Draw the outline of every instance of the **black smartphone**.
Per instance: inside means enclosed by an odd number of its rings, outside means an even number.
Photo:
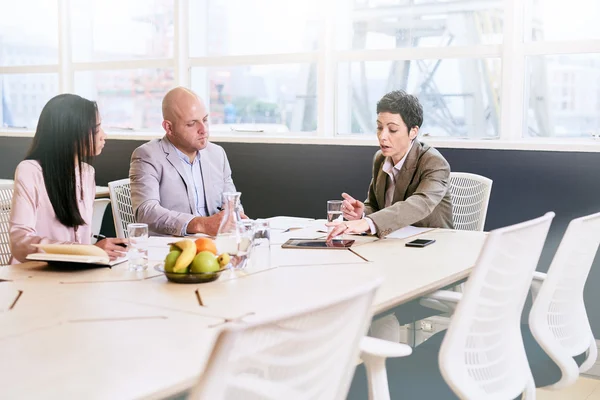
[[[435,242],[435,240],[433,239],[416,239],[414,240],[406,243],[405,246],[410,247],[425,247]]]

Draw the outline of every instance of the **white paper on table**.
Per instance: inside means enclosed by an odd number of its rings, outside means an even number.
[[[128,256],[126,252],[122,257],[109,261],[108,256],[104,257],[96,256],[65,254],[39,253],[34,253],[27,255],[26,259],[29,260],[51,262],[63,262],[67,263],[69,262],[85,264],[95,264],[99,265],[112,266],[128,261]]]
[[[402,228],[395,231],[384,237],[386,238],[395,239],[403,239],[433,230],[434,228],[426,228],[420,227],[408,226],[403,228]]]
[[[280,216],[268,218],[265,220],[269,221],[269,227],[272,229],[286,230],[292,228],[304,228],[309,226],[314,219],[310,218],[294,217]]]

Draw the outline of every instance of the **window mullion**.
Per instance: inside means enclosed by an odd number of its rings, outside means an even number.
[[[526,124],[524,110],[525,62],[523,50],[524,24],[524,7],[521,0],[504,0],[504,23],[502,57],[502,86],[500,140],[514,140],[522,137]]]
[[[189,0],[175,0],[174,25],[174,30],[175,34],[174,41],[175,78],[175,82],[180,86],[186,87],[190,87],[190,66],[189,43],[189,15],[190,9],[189,4]]]
[[[70,11],[70,0],[57,0],[58,8],[58,24],[59,56],[58,60],[59,78],[59,93],[72,93],[74,90],[74,78],[72,64],[71,30]]]
[[[335,44],[334,27],[334,4],[335,0],[326,0],[319,43],[318,74],[318,85],[317,96],[318,100],[317,123],[317,131],[319,136],[331,137],[335,135],[335,76],[334,48]]]

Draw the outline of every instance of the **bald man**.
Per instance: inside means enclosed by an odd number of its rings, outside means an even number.
[[[137,148],[132,155],[129,175],[131,183],[131,195],[134,214],[137,221],[148,224],[151,234],[160,235],[181,235],[203,233],[216,236],[222,216],[222,193],[235,191],[228,160],[223,148],[215,144],[209,142],[208,113],[204,102],[191,90],[182,87],[178,87],[168,92],[164,98],[162,105],[164,138],[153,140]]]

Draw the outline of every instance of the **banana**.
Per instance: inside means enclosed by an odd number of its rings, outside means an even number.
[[[196,254],[196,246],[193,240],[188,239],[184,239],[177,242],[170,244],[177,246],[182,251],[181,255],[177,258],[176,262],[172,270],[177,273],[185,270],[190,264],[193,260]]]

